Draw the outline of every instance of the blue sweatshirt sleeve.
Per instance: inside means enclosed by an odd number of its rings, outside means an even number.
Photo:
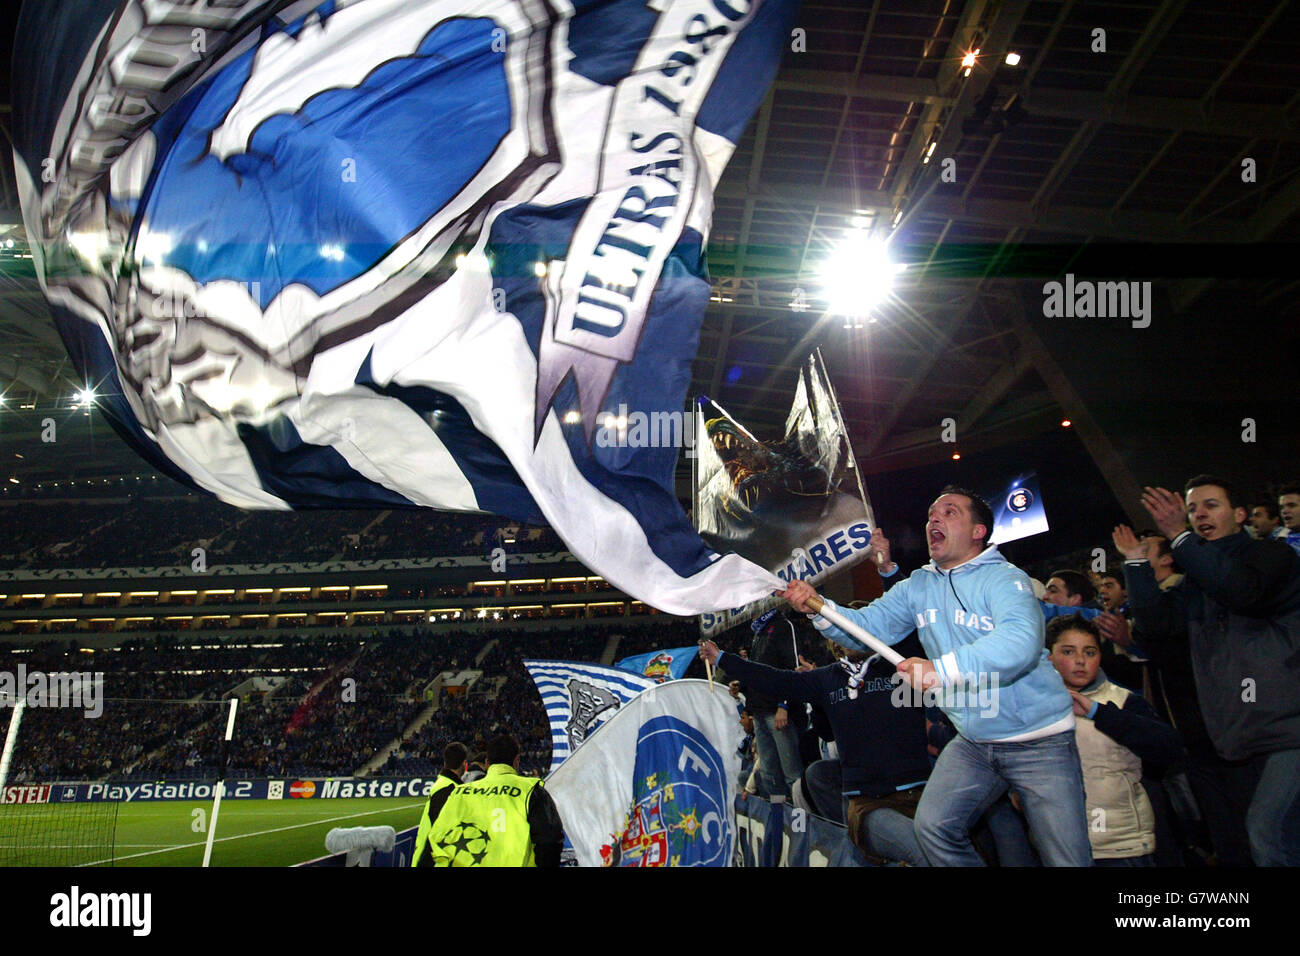
[[[1038,665],[1045,647],[1045,622],[1040,603],[1034,595],[1028,576],[1018,568],[1006,564],[984,583],[986,604],[991,610],[993,628],[985,636],[947,652],[935,661],[936,669],[945,686],[962,682],[962,675],[996,673],[1003,684],[1013,682]]]
[[[852,609],[839,606],[829,599],[824,598],[827,606],[857,624],[886,645],[896,645],[916,628],[910,604],[909,595],[912,582],[910,578],[899,583],[863,609]],[[813,615],[812,624],[823,636],[848,649],[874,653],[873,649],[841,629],[820,615]]]

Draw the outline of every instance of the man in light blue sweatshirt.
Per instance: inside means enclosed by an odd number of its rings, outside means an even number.
[[[926,531],[931,562],[861,611],[836,607],[804,581],[793,581],[781,595],[797,610],[808,614],[822,634],[850,649],[863,650],[867,647],[815,612],[830,606],[886,644],[896,644],[915,628],[929,659],[908,658],[897,669],[915,694],[933,695],[960,734],[940,754],[916,813],[916,834],[927,859],[935,866],[983,865],[968,832],[983,813],[1009,788],[1017,792],[1042,861],[1049,866],[1092,866],[1083,779],[1074,730],[1075,720],[1071,699],[1045,648],[1044,616],[1027,574],[1006,561],[987,541],[994,523],[988,504],[971,491],[949,485],[929,509]]]

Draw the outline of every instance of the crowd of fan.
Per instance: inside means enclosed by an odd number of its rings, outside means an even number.
[[[1226,478],[1200,474],[1178,492],[1148,488],[1142,504],[1158,527],[1135,532],[1123,524],[1106,533],[1114,549],[1088,550],[1029,571],[1045,622],[1047,659],[1072,695],[1089,819],[1088,839],[1096,866],[1300,865],[1300,689],[1295,650],[1300,640],[1300,485],[1281,485],[1273,493],[1247,498]],[[891,686],[894,667],[864,653],[803,682],[773,675],[810,668],[795,658],[820,652],[822,643],[796,614],[790,623],[805,633],[797,652],[791,646],[791,629],[774,625],[757,634],[725,635],[719,664],[757,684],[734,683],[746,732],[744,786],[763,797],[779,796],[850,827],[851,839],[870,859],[936,866],[914,836],[912,819],[925,785],[912,782],[853,816],[850,779],[926,778],[924,750],[931,764],[958,735],[943,709],[927,706],[922,715],[884,699],[873,712],[869,694],[850,694],[858,703],[836,712],[843,700],[819,692],[803,702],[805,688],[842,686],[855,673],[851,687]],[[987,863],[1038,866],[1041,851],[1013,789],[992,804],[969,832],[976,850]],[[909,576],[893,567],[886,540],[881,565],[887,591]],[[928,657],[912,632],[897,646],[904,657]],[[770,666],[756,671],[741,657]]]
[[[433,717],[403,741],[378,775],[417,775],[435,772],[437,756],[449,740],[463,740],[476,755],[495,731],[513,732],[523,745],[522,768],[543,776],[551,764],[550,731],[541,701],[522,661],[526,658],[598,662],[615,634],[621,635],[618,656],[693,642],[694,623],[625,625],[576,627],[550,632],[529,632],[516,628],[376,635],[364,640],[341,633],[310,638],[285,633],[271,646],[249,646],[232,637],[193,647],[177,636],[128,640],[118,647],[89,654],[76,647],[44,645],[0,666],[13,670],[20,659],[29,673],[102,672],[101,715],[90,719],[80,710],[66,707],[28,709],[15,757],[13,781],[68,780],[212,779],[220,767],[228,696],[240,689],[235,736],[227,751],[227,775],[233,778],[351,775],[393,741],[401,739],[428,703],[425,693],[438,673],[474,669],[484,676],[467,692],[445,691]],[[271,691],[248,690],[254,676],[266,679]]]
[[[204,548],[206,565],[375,560],[389,558],[488,554],[495,548],[533,552],[564,550],[563,544],[551,529],[527,527],[488,515],[447,513],[424,509],[318,511],[306,522],[298,512],[238,510],[208,497],[198,495],[179,498],[133,496],[122,500],[25,501],[0,503],[0,570],[192,565],[194,548]]]

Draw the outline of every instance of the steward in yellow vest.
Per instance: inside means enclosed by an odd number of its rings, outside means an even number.
[[[439,790],[431,795],[427,813],[432,821],[427,838],[430,853],[422,865],[445,866],[558,866],[563,845],[563,829],[556,806],[538,778],[520,776],[517,771],[520,750],[517,741],[507,734],[491,738],[487,747],[488,770],[483,778]]]
[[[411,863],[413,867],[432,865],[426,852],[428,848],[428,836],[432,821],[430,814],[430,804],[435,794],[444,789],[460,784],[468,768],[468,749],[458,741],[446,745],[443,754],[443,766],[430,791],[430,797],[426,802],[417,833],[415,848]]]

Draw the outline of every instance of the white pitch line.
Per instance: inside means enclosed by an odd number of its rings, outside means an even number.
[[[243,834],[215,838],[213,843],[241,839],[333,822],[369,815],[399,811],[423,806],[424,802],[397,807],[363,812],[318,820]],[[206,846],[206,840],[188,844],[168,845],[166,849],[149,850],[144,852],[115,857],[76,865],[80,867],[94,866],[112,862],[188,848]]]

